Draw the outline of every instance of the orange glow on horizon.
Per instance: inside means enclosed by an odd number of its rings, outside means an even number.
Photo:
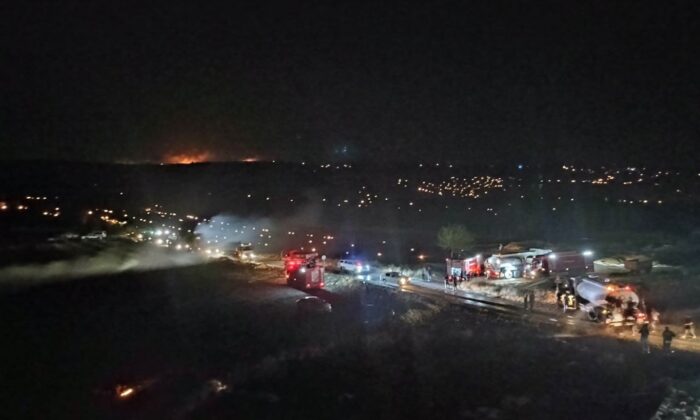
[[[205,151],[205,152],[182,153],[172,154],[167,154],[164,160],[164,163],[171,164],[190,164],[208,162],[212,157],[210,153]]]

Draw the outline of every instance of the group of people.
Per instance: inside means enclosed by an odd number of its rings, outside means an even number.
[[[456,290],[460,284],[465,281],[470,281],[472,278],[472,273],[463,271],[459,271],[459,275],[449,275],[445,277],[445,287],[452,285]]]
[[[650,354],[649,339],[650,332],[652,331],[653,321],[652,323],[646,322],[639,328],[640,340],[643,353]],[[664,353],[668,354],[672,353],[671,346],[673,340],[677,335],[667,325],[661,334],[662,338],[662,348]],[[693,320],[687,316],[684,321],[684,333],[682,337],[684,339],[689,339],[687,338],[695,339],[696,337]]]

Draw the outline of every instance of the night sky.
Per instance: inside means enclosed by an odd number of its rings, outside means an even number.
[[[471,163],[593,161],[688,165],[698,160],[695,148],[700,132],[700,2],[630,2],[605,0],[596,2],[567,1],[555,2],[520,1],[426,2],[421,6],[406,2],[280,2],[182,7],[171,2],[151,1],[134,8],[118,1],[104,2],[67,1],[23,2],[1,6],[0,125],[0,159],[51,159],[126,162],[159,161],[178,154],[199,154],[211,160],[237,160],[247,158],[299,160],[446,161]]]

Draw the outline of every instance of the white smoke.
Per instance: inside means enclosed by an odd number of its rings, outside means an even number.
[[[72,258],[44,263],[18,264],[0,268],[0,286],[28,286],[61,280],[67,280],[85,277],[110,274],[128,271],[143,271],[196,264],[203,261],[201,256],[196,253],[178,252],[148,245],[137,246],[133,245],[126,247],[122,245],[113,245],[105,248],[93,255],[83,255]]]
[[[202,245],[206,247],[217,248],[224,252],[228,251],[241,244],[250,243],[257,249],[278,250],[287,246],[290,238],[287,233],[300,231],[304,229],[317,227],[321,218],[321,209],[317,200],[309,200],[309,204],[304,205],[298,210],[287,216],[275,218],[263,217],[242,217],[231,214],[223,213],[212,217],[208,222],[198,224],[194,233],[199,237]]]

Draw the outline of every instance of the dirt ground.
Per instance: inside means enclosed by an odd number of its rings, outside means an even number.
[[[283,285],[279,271],[224,262],[86,278],[9,292],[0,296],[2,331],[8,345],[1,347],[2,407],[8,418],[416,418],[575,419],[650,418],[671,393],[673,384],[694,379],[700,372],[700,358],[695,354],[679,352],[667,357],[657,353],[642,355],[638,343],[601,336],[584,337],[569,335],[565,329],[533,326],[524,321],[482,314],[394,290],[366,287],[339,275],[317,294],[333,304],[332,315],[300,318],[295,301],[306,294]],[[125,389],[133,390],[121,399],[117,394]]]

